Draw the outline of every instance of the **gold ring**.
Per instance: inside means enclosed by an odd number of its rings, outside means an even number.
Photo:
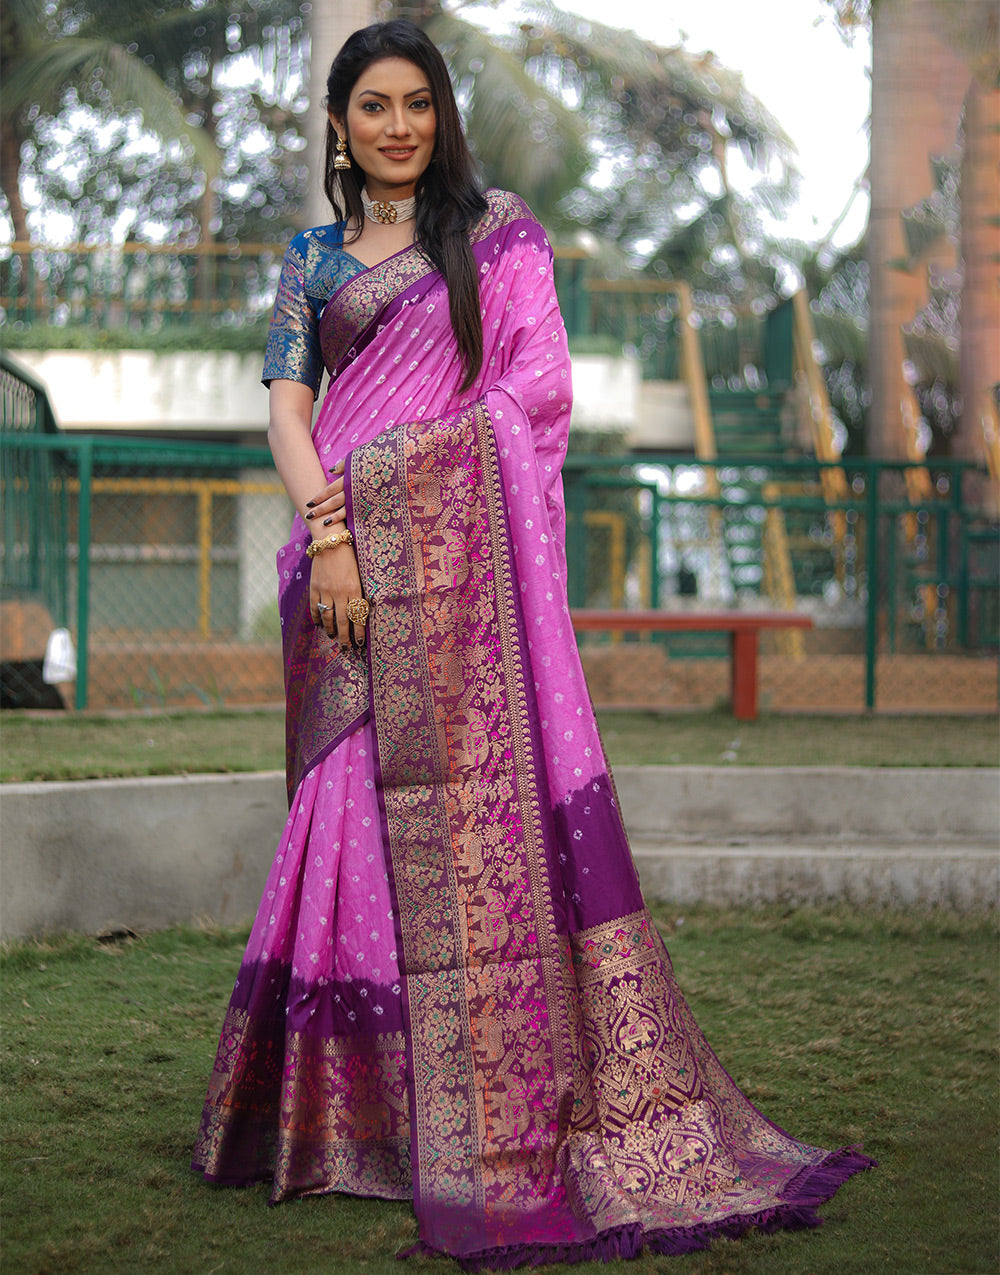
[[[346,614],[349,621],[355,624],[365,624],[369,616],[370,610],[369,602],[363,598],[355,598],[348,601],[346,609]]]

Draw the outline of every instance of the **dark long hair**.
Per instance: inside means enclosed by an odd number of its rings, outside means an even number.
[[[395,20],[363,28],[350,36],[335,59],[328,76],[326,108],[338,118],[346,121],[348,101],[359,77],[372,63],[393,56],[413,62],[427,76],[436,115],[436,136],[432,160],[416,184],[416,242],[445,279],[447,285],[451,323],[466,372],[461,389],[466,390],[479,374],[483,359],[483,336],[477,271],[467,233],[488,209],[466,141],[449,74],[440,52],[418,26],[406,20]],[[337,132],[327,121],[324,187],[337,219],[350,219],[363,226],[364,212],[360,193],[366,177],[356,162],[342,172],[335,171]]]

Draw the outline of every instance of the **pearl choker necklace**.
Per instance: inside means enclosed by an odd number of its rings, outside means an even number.
[[[361,195],[365,216],[371,221],[385,225],[401,223],[411,219],[415,216],[416,196],[399,201],[373,201],[369,198],[367,190],[364,186],[361,191]]]

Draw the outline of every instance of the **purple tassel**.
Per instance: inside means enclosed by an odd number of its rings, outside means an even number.
[[[807,1166],[787,1185],[785,1198],[789,1201],[811,1202],[817,1205],[827,1201],[845,1181],[854,1174],[877,1166],[877,1161],[866,1155],[856,1146],[840,1148],[817,1166]]]
[[[847,1147],[831,1154],[819,1165],[804,1167],[789,1183],[782,1203],[766,1210],[694,1226],[644,1233],[639,1226],[620,1227],[581,1243],[517,1245],[471,1254],[447,1254],[465,1271],[472,1273],[485,1270],[506,1271],[522,1266],[540,1266],[559,1262],[574,1263],[591,1260],[608,1261],[637,1258],[644,1250],[669,1257],[704,1249],[716,1238],[737,1238],[752,1227],[768,1233],[781,1229],[795,1230],[819,1226],[822,1221],[816,1211],[851,1175],[877,1166],[877,1162],[854,1147]],[[444,1255],[422,1242],[396,1255],[401,1259],[416,1255],[439,1256]]]
[[[643,1231],[639,1225],[611,1229],[585,1242],[507,1246],[476,1253],[460,1255],[448,1254],[463,1270],[471,1273],[487,1270],[507,1271],[523,1266],[540,1266],[557,1263],[576,1263],[590,1260],[609,1261],[634,1259],[641,1255],[644,1245]],[[441,1257],[442,1253],[422,1242],[396,1255],[401,1259],[417,1255]]]

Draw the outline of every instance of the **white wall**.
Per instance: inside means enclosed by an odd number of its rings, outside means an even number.
[[[572,372],[574,396],[571,423],[574,428],[598,430],[631,430],[638,420],[641,378],[638,361],[633,358],[592,355],[572,356]]]
[[[15,352],[13,357],[45,384],[58,424],[67,431],[115,429],[198,432],[254,432],[267,430],[268,394],[260,382],[262,356],[220,352],[157,353],[138,350],[98,352],[49,350]]]
[[[14,357],[46,385],[59,426],[68,431],[120,429],[162,431],[251,433],[267,429],[267,395],[260,383],[261,356],[220,352],[159,354],[142,350],[98,352],[54,351],[17,351]],[[582,354],[573,358],[574,403],[572,421],[575,428],[632,430],[639,420],[641,379],[636,359]]]
[[[158,354],[146,351],[52,351],[17,351],[14,357],[46,385],[59,425],[67,431],[128,429],[162,432],[264,434],[267,422],[267,393],[260,383],[261,356],[222,352]],[[626,430],[630,446],[666,450],[692,450],[694,443],[693,418],[686,386],[678,382],[643,382],[635,358],[580,354],[572,359],[574,391],[572,427],[591,430]]]

